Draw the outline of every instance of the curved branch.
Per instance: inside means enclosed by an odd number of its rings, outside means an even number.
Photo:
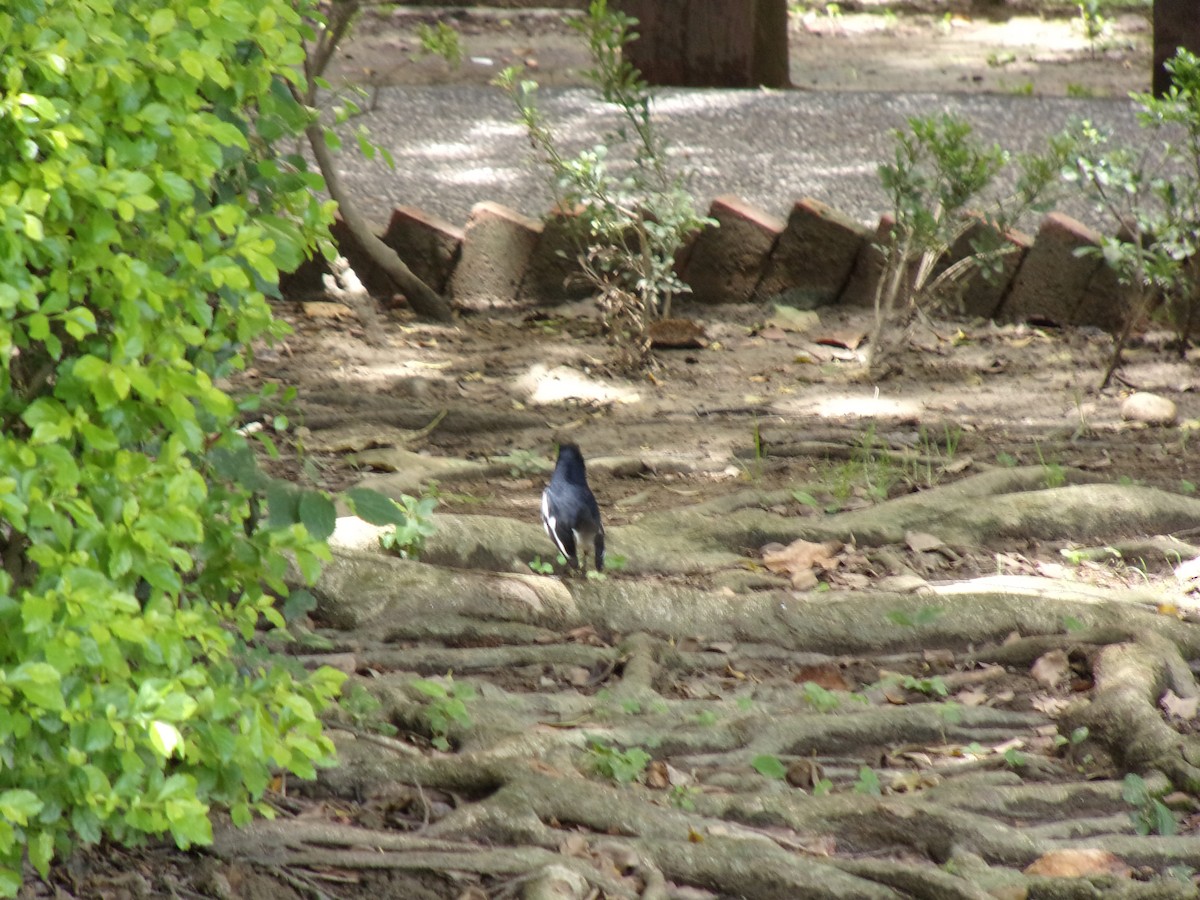
[[[454,317],[450,305],[411,271],[395,252],[377,236],[345,192],[332,157],[325,143],[323,126],[315,122],[306,129],[306,135],[330,196],[337,203],[342,216],[353,238],[378,266],[384,270],[406,296],[410,305],[419,315],[443,322],[454,322]]]

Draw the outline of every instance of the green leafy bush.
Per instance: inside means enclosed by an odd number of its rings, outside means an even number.
[[[647,328],[657,318],[669,318],[673,296],[691,290],[675,273],[675,255],[690,234],[716,222],[697,213],[683,174],[671,170],[667,145],[651,117],[652,95],[640,72],[623,58],[622,48],[635,37],[636,19],[608,6],[607,0],[590,0],[587,14],[573,24],[586,39],[594,68],[583,73],[604,99],[620,113],[623,123],[596,146],[567,157],[537,105],[537,82],[521,78],[519,68],[508,68],[497,77],[496,84],[508,92],[516,105],[518,118],[550,176],[550,184],[559,209],[578,212],[569,223],[575,226],[579,262],[586,278],[596,289],[604,322],[622,364],[639,367],[647,362],[650,345]]]
[[[978,268],[991,278],[1003,268],[1004,258],[1017,249],[1005,236],[1025,212],[1047,210],[1072,145],[1065,137],[1052,138],[1045,153],[1013,156],[998,145],[985,146],[978,141],[968,121],[946,113],[937,116],[909,118],[908,131],[893,130],[894,160],[879,167],[880,180],[890,199],[893,222],[888,238],[878,246],[884,257],[884,268],[876,289],[874,325],[869,344],[869,366],[881,375],[894,363],[888,357],[893,347],[886,330],[906,323],[911,314],[923,312],[922,306],[954,296],[952,289]],[[953,244],[971,232],[970,253],[951,265],[941,266]],[[1001,173],[1016,168],[1015,186],[1010,196],[1002,195],[997,186]]]
[[[384,498],[394,506],[396,519],[380,536],[380,543],[383,548],[404,558],[417,558],[423,552],[427,539],[435,533],[432,513],[438,502],[436,497],[425,495],[418,499],[406,494],[401,494],[399,500]],[[357,489],[357,493],[365,493],[365,489]],[[361,503],[357,512],[362,515]]]
[[[318,574],[334,512],[328,497],[271,483],[259,470],[224,380],[245,366],[250,342],[280,334],[265,296],[276,292],[279,271],[295,268],[326,228],[332,211],[312,193],[321,183],[297,157],[277,155],[271,147],[302,132],[310,115],[291,92],[304,27],[299,12],[285,0],[128,0],[124,3],[14,0],[0,9],[0,147],[0,418],[0,894],[18,891],[23,853],[40,872],[75,843],[169,833],[182,848],[211,841],[210,805],[227,807],[238,824],[270,809],[260,801],[276,768],[309,778],[334,755],[317,717],[336,694],[343,676],[327,668],[306,675],[284,666],[254,645],[257,636],[286,626],[275,600],[286,595],[288,559],[309,580]]]
[[[641,747],[634,747],[624,750],[606,744],[593,738],[587,751],[587,762],[590,769],[601,776],[621,784],[627,784],[639,780],[653,758]]]
[[[1167,94],[1159,99],[1145,93],[1132,96],[1139,106],[1139,123],[1148,134],[1136,147],[1110,145],[1110,136],[1087,121],[1078,128],[1079,151],[1064,176],[1084,186],[1097,209],[1110,217],[1118,234],[1104,237],[1098,251],[1132,292],[1132,302],[1101,385],[1106,388],[1120,364],[1124,347],[1134,328],[1142,325],[1151,308],[1158,303],[1178,336],[1180,354],[1184,352],[1200,321],[1200,77],[1200,58],[1182,48],[1165,65],[1173,81]],[[1162,153],[1147,153],[1146,146],[1160,146]]]
[[[449,735],[452,725],[464,730],[469,729],[472,724],[466,705],[467,701],[475,699],[476,695],[472,685],[454,681],[452,675],[447,674],[442,681],[417,679],[411,683],[413,688],[428,699],[424,708],[424,714],[430,729],[432,746],[444,752],[451,750]]]

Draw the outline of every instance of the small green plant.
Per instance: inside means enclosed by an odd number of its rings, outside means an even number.
[[[391,526],[380,534],[379,541],[382,548],[407,559],[415,559],[423,552],[426,540],[434,534],[436,529],[432,517],[433,510],[437,504],[437,500],[427,495],[417,499],[403,493],[396,502],[404,520]]]
[[[1055,735],[1054,744],[1057,749],[1067,751],[1071,750],[1083,744],[1087,739],[1090,733],[1086,726],[1081,726],[1074,729],[1069,736],[1059,734]]]
[[[1158,834],[1165,836],[1172,836],[1179,830],[1174,813],[1156,796],[1151,793],[1144,780],[1138,775],[1130,773],[1123,779],[1122,798],[1134,808],[1129,817],[1138,835]]]
[[[862,766],[859,771],[857,780],[853,788],[856,793],[875,796],[882,796],[882,786],[878,775],[869,766]]]
[[[687,811],[695,811],[695,799],[700,793],[700,789],[695,786],[679,784],[673,784],[668,791],[668,801],[671,806]]]
[[[649,753],[638,747],[622,750],[605,744],[597,740],[592,740],[587,752],[589,767],[597,774],[621,784],[631,783],[640,779],[652,758]]]
[[[1048,208],[1070,145],[1063,139],[1052,139],[1045,154],[1013,157],[997,145],[983,146],[974,139],[971,125],[958,116],[947,114],[908,120],[908,131],[894,131],[894,161],[878,167],[880,179],[891,200],[892,228],[879,247],[885,261],[875,294],[875,320],[869,343],[869,368],[878,375],[886,370],[893,341],[886,333],[932,303],[945,304],[961,295],[952,290],[978,269],[988,278],[1000,274],[1006,257],[1017,249],[1006,235],[1021,214]],[[997,196],[997,176],[1012,164],[1018,169],[1012,197]],[[970,251],[950,265],[943,263],[952,247],[966,240]]]
[[[940,437],[932,433],[922,424],[918,430],[918,443],[923,459],[915,460],[909,465],[909,478],[930,488],[936,485],[943,470],[950,466],[956,455],[963,436],[963,428],[945,422]]]
[[[1012,468],[1017,466],[1018,462],[1015,456],[1004,451],[1002,451],[996,454],[996,464],[1005,468]]]
[[[573,157],[566,156],[536,105],[537,82],[521,78],[519,69],[507,68],[494,82],[511,96],[532,144],[548,170],[558,209],[575,213],[566,220],[574,228],[583,274],[598,292],[603,321],[623,365],[639,367],[649,363],[649,326],[655,318],[669,316],[673,295],[690,290],[674,271],[675,254],[687,235],[715,222],[699,215],[685,186],[685,176],[669,169],[667,146],[651,116],[652,95],[637,69],[625,60],[622,49],[634,36],[635,19],[609,7],[607,0],[591,0],[586,16],[573,23],[586,38],[594,67],[584,73],[606,103],[613,104],[623,117],[623,125],[596,146]],[[609,158],[614,149],[625,158]]]
[[[820,713],[827,713],[837,710],[840,706],[840,699],[837,694],[811,681],[805,681],[802,687],[805,700],[813,709]]]
[[[1101,0],[1081,0],[1077,4],[1080,28],[1089,45],[1090,53],[1094,57],[1101,44],[1111,34],[1113,20],[1101,12]]]
[[[509,475],[514,478],[524,477],[541,474],[551,469],[552,465],[539,453],[524,449],[515,449],[504,455],[492,457],[493,461],[509,467]]]
[[[1085,630],[1086,625],[1077,618],[1069,616],[1065,616],[1062,621],[1063,629],[1068,633],[1076,633]]]
[[[536,573],[544,575],[550,575],[554,573],[554,568],[553,564],[547,561],[543,561],[539,556],[535,556],[535,558],[528,563],[529,568]]]
[[[358,729],[390,736],[396,734],[398,729],[380,715],[382,705],[376,696],[359,683],[351,681],[344,686],[338,709],[341,715]]]
[[[605,569],[614,572],[620,572],[626,570],[628,563],[628,559],[625,555],[613,553],[606,553],[605,560]]]
[[[939,676],[935,676],[923,678],[918,678],[911,676],[904,676],[901,680],[902,687],[919,692],[931,697],[946,697],[950,693],[943,679]]]
[[[713,726],[718,720],[718,716],[712,710],[703,710],[695,715],[695,724],[705,727]]]
[[[963,716],[963,708],[961,704],[952,701],[942,700],[936,707],[938,715],[940,716],[944,723],[953,725],[961,723]]]
[[[833,782],[827,778],[821,778],[812,787],[812,795],[815,797],[825,796],[831,793],[833,788]]]
[[[460,66],[464,56],[461,39],[457,30],[443,22],[439,22],[434,25],[422,23],[417,26],[416,34],[422,53],[435,55],[441,57],[454,69]]]
[[[1181,479],[1179,483],[1179,492],[1186,495],[1194,494],[1197,490],[1196,484],[1187,479]]]
[[[941,607],[927,604],[912,614],[902,610],[892,610],[887,613],[887,619],[894,624],[904,627],[914,628],[934,624],[943,614],[945,610]]]
[[[452,675],[447,675],[440,681],[417,679],[410,683],[414,689],[429,699],[424,705],[423,714],[430,729],[431,743],[436,749],[446,752],[450,750],[449,732],[452,725],[464,730],[470,728],[472,723],[465,704],[475,698],[475,691],[470,685],[454,681]]]
[[[1027,766],[1027,759],[1025,754],[1015,747],[1009,747],[1004,752],[1003,757],[1007,765],[1013,769],[1019,769]]]
[[[1048,490],[1066,485],[1066,470],[1062,465],[1056,462],[1047,462],[1039,444],[1035,441],[1035,451],[1039,462],[1043,470],[1043,482]]]
[[[778,757],[768,754],[761,754],[751,759],[751,765],[760,775],[775,780],[784,780],[788,769]]]
[[[1200,58],[1182,48],[1165,64],[1173,83],[1164,97],[1135,93],[1139,123],[1148,134],[1136,147],[1110,146],[1110,136],[1088,121],[1078,127],[1078,151],[1063,176],[1084,186],[1097,209],[1113,220],[1118,236],[1104,238],[1094,252],[1100,254],[1130,292],[1125,319],[1115,337],[1112,357],[1100,385],[1106,388],[1122,361],[1124,347],[1134,328],[1139,326],[1156,306],[1165,314],[1176,333],[1180,355],[1185,352],[1200,314],[1200,141]],[[1145,149],[1153,144],[1163,151],[1152,155]]]
[[[1066,96],[1083,99],[1091,98],[1096,96],[1096,91],[1091,87],[1087,85],[1075,83],[1068,83],[1066,86]]]

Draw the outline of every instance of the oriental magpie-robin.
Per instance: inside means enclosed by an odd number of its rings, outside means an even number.
[[[543,493],[541,508],[543,524],[548,534],[572,568],[579,569],[582,555],[585,571],[588,552],[593,551],[596,571],[603,570],[605,547],[604,530],[597,502],[587,483],[584,459],[578,446],[572,443],[560,444],[554,474]]]

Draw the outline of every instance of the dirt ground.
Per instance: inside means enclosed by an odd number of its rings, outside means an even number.
[[[850,11],[850,5],[812,3],[806,12],[791,15],[789,31],[790,68],[792,85],[801,89],[869,91],[1008,92],[1058,96],[1123,97],[1131,91],[1149,91],[1152,38],[1147,11],[1110,13],[1102,33],[1089,41],[1079,16],[1047,16],[986,2],[951,13],[943,3],[924,11],[895,12],[884,2],[870,11]],[[438,12],[398,8],[394,13],[372,15],[337,62],[333,77],[368,84],[485,84],[507,65],[523,65],[544,86],[578,85],[589,64],[585,48],[566,21],[574,14],[553,10],[493,12],[476,8]],[[415,29],[441,21],[453,25],[461,35],[464,61],[456,67],[422,50]]]
[[[290,836],[266,827],[243,834],[224,827],[214,853],[103,849],[82,853],[24,896],[143,897],[498,898],[502,897],[1107,896],[1193,896],[1199,805],[1188,795],[1170,795],[1179,837],[1137,836],[1121,786],[1121,743],[1087,742],[1088,728],[1055,716],[1103,682],[1099,632],[1071,643],[1033,607],[1019,626],[966,625],[919,640],[848,638],[824,648],[790,634],[691,631],[679,624],[620,629],[601,617],[555,628],[531,612],[509,617],[496,599],[496,611],[430,636],[410,613],[351,624],[324,604],[308,624],[360,684],[379,694],[393,739],[360,718],[339,735],[346,763],[313,786],[292,784],[271,797]],[[705,330],[704,347],[659,351],[652,371],[634,377],[615,368],[591,303],[472,314],[453,327],[421,323],[382,297],[383,321],[368,327],[337,307],[285,302],[278,309],[295,331],[284,343],[259,349],[245,386],[274,382],[299,388],[275,473],[337,491],[364,482],[394,491],[436,491],[444,530],[467,533],[477,550],[455,557],[447,537],[434,538],[432,554],[450,575],[441,594],[448,608],[488,570],[526,579],[530,561],[554,559],[548,539],[538,533],[538,503],[557,440],[580,443],[609,533],[609,554],[627,561],[600,584],[566,582],[576,602],[601,595],[718,597],[733,610],[748,596],[810,604],[806,622],[819,632],[823,593],[854,598],[887,587],[894,632],[910,631],[950,594],[914,594],[988,576],[1011,580],[999,604],[1028,589],[1054,622],[1101,628],[1083,601],[1066,616],[1040,593],[1047,585],[1136,596],[1138,632],[1194,628],[1195,605],[1172,573],[1172,561],[1147,544],[1137,514],[1105,541],[1043,526],[943,544],[915,525],[898,540],[839,541],[818,556],[813,590],[800,590],[800,569],[766,565],[773,536],[755,525],[736,533],[737,565],[654,564],[646,538],[676,514],[715,521],[760,513],[804,530],[844,516],[883,517],[897,504],[982,479],[1032,478],[1030,492],[1098,480],[1126,489],[1156,488],[1190,502],[1198,476],[1188,446],[1200,419],[1196,362],[1154,327],[1136,339],[1114,388],[1097,390],[1112,342],[1101,332],[943,320],[915,331],[895,377],[875,385],[861,377],[867,311],[824,308],[802,323],[753,307],[685,308]],[[1093,55],[1069,22],[819,13],[793,21],[793,80],[802,87],[872,88],[1126,92],[1148,84],[1147,34],[1139,17],[1122,17],[1112,45]],[[542,80],[570,84],[583,59],[557,14],[513,14],[497,29],[462,22],[470,57],[536,60]],[[390,679],[444,676],[449,668],[490,702],[467,703],[477,728],[451,729],[451,753],[434,752],[417,704],[394,699]],[[487,76],[481,63],[454,72],[417,53],[407,31],[373,27],[342,64],[397,84]],[[1071,832],[1116,855],[1087,867],[1075,893],[1008,892],[987,880],[998,870],[1017,871]],[[579,725],[623,745],[650,745],[655,760],[633,786],[565,774],[558,738]],[[805,741],[782,733],[825,696],[808,684],[845,698],[853,691],[880,727],[871,746],[842,733]],[[1120,405],[1134,389],[1159,393],[1178,405],[1178,425],[1152,428],[1123,419]],[[655,676],[651,693],[621,693],[636,680],[639,629],[687,663]],[[510,522],[535,543],[499,563],[487,562],[488,531]],[[946,798],[964,760],[974,774],[930,838],[921,796]],[[785,781],[764,781],[734,755],[761,743],[789,767]],[[412,454],[477,462],[478,468],[421,482]],[[720,868],[727,841],[748,837],[782,855]],[[810,835],[782,810],[792,796],[819,805],[828,831]],[[546,892],[537,851],[566,864],[584,884]],[[503,767],[533,755],[532,770],[567,799],[562,806]],[[912,726],[949,693],[964,720]],[[491,716],[522,701],[538,710],[512,734]],[[833,863],[818,886],[805,891],[794,860]],[[537,811],[533,822],[495,806],[513,787]],[[706,745],[673,712],[704,719]],[[970,834],[971,855],[952,849],[954,833]],[[1188,736],[1195,723],[1177,712],[1171,726]],[[1044,803],[1046,789],[1085,803]],[[808,797],[827,774],[831,797]],[[863,767],[880,773],[882,785],[864,784]],[[1185,548],[1196,528],[1173,527]],[[450,776],[457,752],[471,769]],[[978,880],[961,873],[981,859]]]

